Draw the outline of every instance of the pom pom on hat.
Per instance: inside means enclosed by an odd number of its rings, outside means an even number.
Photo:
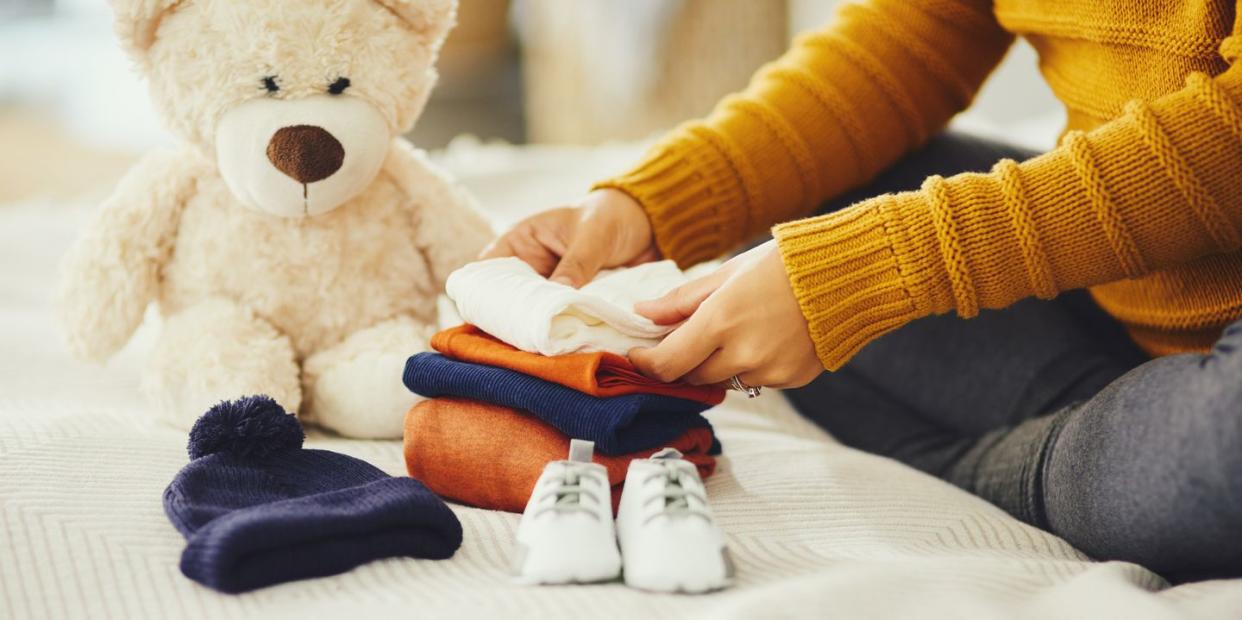
[[[257,395],[219,403],[203,415],[194,425],[189,436],[188,451],[191,459],[197,459],[214,453],[227,452],[240,457],[262,458],[280,450],[301,448],[305,434],[296,417],[288,413],[269,396]]]

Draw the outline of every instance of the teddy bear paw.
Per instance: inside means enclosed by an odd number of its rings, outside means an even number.
[[[357,356],[332,364],[319,373],[309,388],[308,417],[320,425],[348,437],[376,439],[402,438],[405,413],[422,398],[409,392],[401,382],[406,356],[398,353],[377,352]]]

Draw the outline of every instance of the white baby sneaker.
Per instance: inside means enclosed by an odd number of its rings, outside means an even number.
[[[517,582],[529,584],[587,583],[615,579],[620,572],[621,562],[617,545],[611,506],[611,490],[605,467],[592,463],[593,441],[571,440],[569,460],[549,462],[537,482],[519,523],[517,534],[517,547],[513,570]]]
[[[734,570],[722,532],[716,525],[707,503],[704,486],[694,465],[682,459],[678,451],[667,448],[646,459],[635,459],[629,466],[617,519],[617,528],[624,564],[624,581],[629,586],[649,591],[700,593],[726,587],[732,579]]]

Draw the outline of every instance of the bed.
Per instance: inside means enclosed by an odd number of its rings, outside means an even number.
[[[1171,586],[1154,573],[1134,564],[1092,561],[1056,537],[1022,524],[980,499],[899,464],[844,447],[803,419],[776,392],[748,401],[735,395],[709,414],[726,449],[718,473],[708,481],[709,494],[738,566],[738,583],[731,589],[706,596],[650,595],[617,584],[523,588],[507,581],[517,515],[454,506],[466,533],[462,549],[449,561],[386,560],[338,576],[282,585],[239,596],[218,595],[184,578],[176,567],[184,542],[163,515],[159,494],[187,459],[184,434],[156,424],[138,392],[138,372],[152,333],[148,327],[104,369],[71,360],[56,330],[51,294],[57,262],[91,205],[34,204],[0,205],[0,618],[337,617],[520,617],[557,618],[950,617],[1127,618],[1242,617],[1242,580]],[[637,145],[618,145],[589,150],[511,147],[460,140],[436,157],[471,188],[500,226],[533,209],[566,199],[634,156]],[[360,457],[395,475],[403,474],[400,441],[353,441],[314,432],[307,443]]]

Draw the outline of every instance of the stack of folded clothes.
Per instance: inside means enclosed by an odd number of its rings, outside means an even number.
[[[409,473],[441,496],[478,507],[521,512],[546,462],[564,458],[572,438],[594,441],[597,461],[608,470],[615,509],[630,460],[647,457],[664,447],[677,448],[705,479],[713,473],[720,447],[703,412],[723,400],[724,390],[718,387],[656,382],[641,375],[624,357],[607,351],[581,352],[550,356],[519,350],[469,324],[437,333],[431,343],[435,353],[419,353],[408,360],[404,375],[405,386],[428,399],[412,407],[405,421],[405,456]]]
[[[671,260],[604,272],[580,289],[549,281],[516,257],[474,262],[450,274],[445,289],[466,324],[437,334],[431,344],[436,353],[421,353],[408,359],[403,381],[410,390],[429,399],[411,408],[405,422],[405,455],[409,472],[441,496],[479,507],[521,512],[545,465],[566,455],[571,438],[589,440],[595,443],[595,460],[607,469],[615,508],[630,460],[647,457],[665,447],[677,448],[706,477],[713,473],[720,448],[702,412],[723,400],[723,388],[655,382],[639,373],[624,356],[631,347],[656,345],[674,326],[655,324],[632,311],[635,301],[660,296],[687,280]]]

